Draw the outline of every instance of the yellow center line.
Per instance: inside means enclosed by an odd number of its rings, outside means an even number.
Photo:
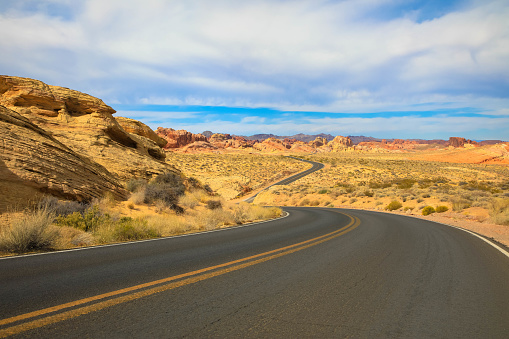
[[[190,284],[238,270],[302,250],[311,247],[340,236],[353,230],[360,224],[360,220],[345,213],[351,220],[349,224],[340,229],[318,237],[295,244],[237,260],[206,268],[134,286],[63,304],[13,317],[0,320],[0,326],[23,320],[29,319],[68,308],[77,306],[109,297],[115,296],[129,292],[133,293],[88,305],[42,318],[18,325],[13,326],[0,330],[0,338],[19,333],[32,329],[41,327],[99,310],[122,303]],[[163,285],[140,291],[137,290],[164,283],[168,283]],[[178,281],[173,280],[183,279]]]

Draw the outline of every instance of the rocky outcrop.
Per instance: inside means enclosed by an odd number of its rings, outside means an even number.
[[[90,95],[66,88],[47,85],[40,81],[31,79],[6,76],[0,76],[0,104],[20,114],[34,124],[48,132],[57,140],[71,149],[82,157],[86,157],[103,166],[117,179],[123,181],[133,177],[140,177],[149,178],[156,174],[171,171],[177,171],[171,166],[161,161],[161,157],[154,148],[155,142],[149,146],[148,138],[128,133],[113,117],[115,110],[101,100]]]
[[[340,151],[353,146],[352,140],[349,137],[337,136],[334,139],[327,144],[331,149],[333,151]]]
[[[178,151],[180,151],[184,153],[191,153],[208,152],[215,151],[219,149],[215,146],[206,141],[198,141],[193,143],[192,143],[183,147]]]
[[[232,139],[232,136],[229,134],[216,133],[212,135],[211,135],[209,139],[207,140],[211,143],[219,143]]]
[[[207,138],[201,134],[194,134],[185,130],[176,130],[169,128],[157,127],[156,133],[159,137],[163,138],[167,143],[164,147],[164,149],[171,149],[180,148],[195,142],[200,141],[207,141]]]
[[[290,149],[291,149],[291,145],[283,142],[282,140],[273,138],[269,138],[260,143],[256,143],[253,147],[255,149],[263,152],[267,152],[286,151]]]
[[[127,194],[118,181],[102,166],[70,149],[47,132],[16,112],[0,106],[0,168],[0,212],[4,212],[9,208],[21,208],[30,203],[34,203],[44,192],[62,198],[84,201],[102,197],[105,192],[110,192],[118,198],[126,198]]]
[[[327,139],[326,139],[322,137],[316,137],[315,140],[314,140],[309,143],[310,145],[311,146],[315,148],[321,147],[325,145],[327,145]]]
[[[143,123],[139,121],[133,119],[122,117],[115,117],[115,119],[119,124],[126,132],[147,138],[153,141],[160,147],[164,147],[168,142],[155,133],[150,127]]]
[[[460,137],[450,137],[449,140],[448,145],[454,147],[463,147],[466,145],[470,145],[477,146],[477,142]]]

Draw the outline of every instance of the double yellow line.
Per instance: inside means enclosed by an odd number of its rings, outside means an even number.
[[[321,236],[288,246],[251,256],[198,270],[146,283],[78,300],[20,315],[0,320],[0,327],[11,325],[0,330],[0,338],[2,338],[76,317],[123,303],[201,281],[261,263],[299,251],[325,242],[340,236],[354,229],[360,224],[360,220],[356,217],[346,214],[351,219],[349,223],[340,229]],[[17,322],[23,322],[16,325]]]

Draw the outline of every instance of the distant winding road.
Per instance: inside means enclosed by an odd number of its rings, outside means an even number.
[[[290,156],[289,158],[295,159],[304,162],[312,164],[312,167],[304,171],[300,172],[285,179],[275,183],[267,187],[261,191],[250,197],[244,200],[245,202],[252,203],[258,194],[264,191],[273,186],[280,185],[287,185],[312,173],[322,169],[324,166],[323,164]]]
[[[184,338],[223,337],[227,338],[296,337],[435,338],[509,338],[509,256],[472,234],[449,226],[404,216],[366,211],[340,209],[284,207],[289,216],[274,221],[194,235],[40,255],[0,259],[0,337],[65,338]]]

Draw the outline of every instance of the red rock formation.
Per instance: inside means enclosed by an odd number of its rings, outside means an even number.
[[[166,140],[167,144],[162,148],[167,149],[171,149],[180,148],[195,142],[200,141],[207,141],[207,138],[201,134],[194,134],[185,130],[176,130],[169,128],[157,127],[156,134]]]
[[[469,144],[477,146],[477,142],[460,137],[451,137],[450,136],[448,145],[454,147],[464,147],[465,144]]]
[[[291,148],[291,145],[289,144],[284,143],[282,140],[273,138],[269,138],[260,143],[255,144],[253,147],[258,150],[261,151],[265,151],[269,152],[276,151],[285,151]]]

